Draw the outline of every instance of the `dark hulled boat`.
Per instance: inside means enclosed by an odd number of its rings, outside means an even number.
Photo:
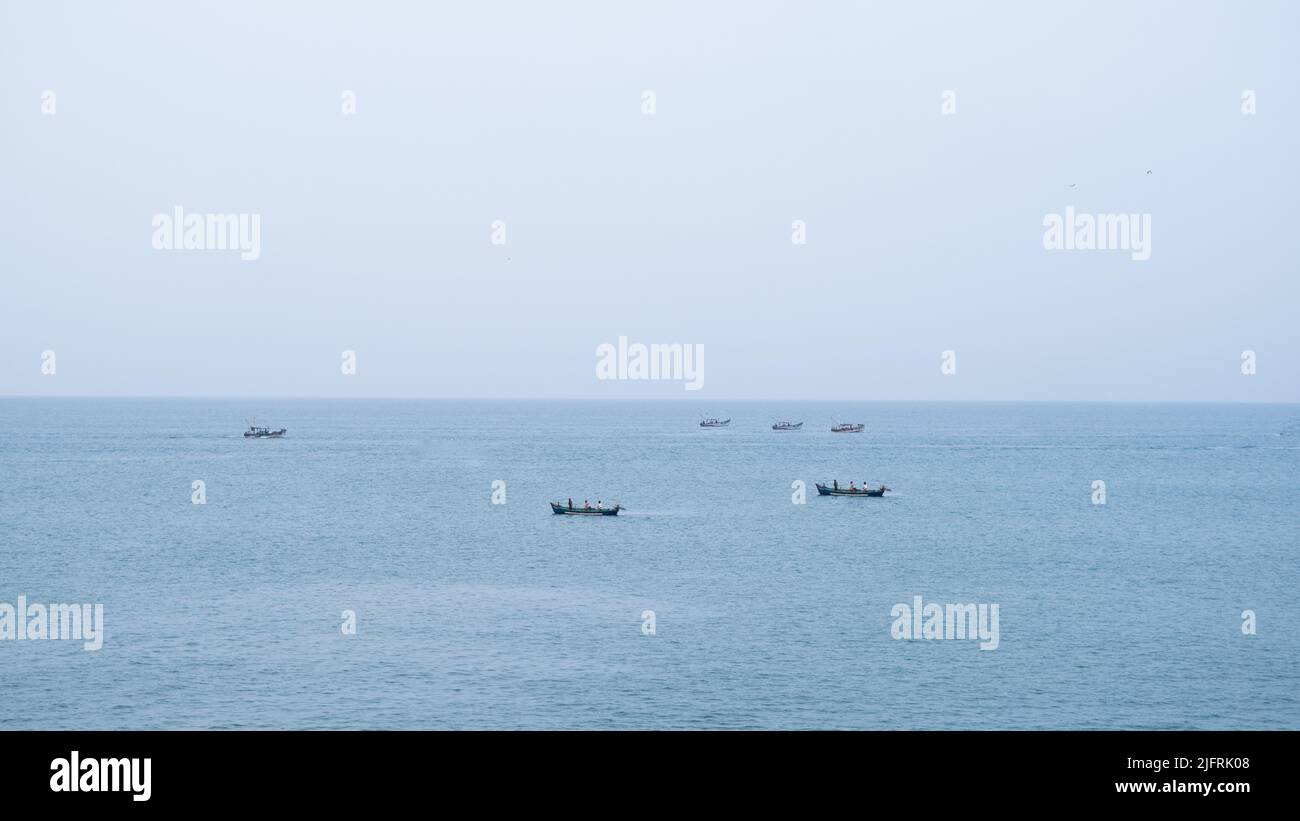
[[[267,427],[259,426],[250,423],[249,429],[242,434],[246,438],[266,439],[271,438],[282,438],[287,433],[287,429],[283,428],[277,430],[273,430]]]
[[[700,427],[709,428],[720,428],[728,426],[731,422],[730,418],[723,420],[721,420],[714,418],[703,419],[700,423]]]
[[[861,423],[845,423],[833,425],[830,432],[841,433],[854,433],[861,432],[865,429],[865,425]]]
[[[864,488],[845,488],[817,483],[816,487],[820,495],[825,496],[846,496],[869,497],[881,497],[890,489],[883,485],[876,489]]]
[[[617,504],[611,508],[594,507],[584,506],[585,507],[570,506],[552,502],[550,503],[553,513],[559,515],[602,516],[617,516],[622,507]]]
[[[773,424],[771,429],[778,431],[790,431],[799,430],[802,428],[803,422],[796,423],[787,421],[781,421]]]

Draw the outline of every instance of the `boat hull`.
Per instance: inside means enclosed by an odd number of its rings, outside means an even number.
[[[721,428],[729,426],[731,419],[714,422],[701,422],[699,427],[706,428]]]
[[[876,498],[883,497],[884,493],[889,489],[885,487],[874,489],[861,490],[861,489],[850,490],[846,488],[835,488],[832,486],[817,484],[816,487],[820,495],[825,496],[840,496],[869,497]]]
[[[802,421],[801,423],[788,424],[784,425],[780,424],[773,424],[772,429],[776,431],[793,431],[800,430],[803,425]]]
[[[264,439],[277,438],[283,438],[287,431],[286,429],[267,433],[258,433],[246,432],[243,434],[244,438]]]
[[[571,509],[566,506],[555,503],[550,503],[553,513],[557,515],[592,516],[616,516],[622,507],[618,505],[612,508],[575,508]]]
[[[840,427],[833,427],[830,432],[839,433],[860,433],[865,429],[865,425],[861,424],[857,424],[855,425]]]

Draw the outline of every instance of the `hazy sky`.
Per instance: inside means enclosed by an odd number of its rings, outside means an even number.
[[[1134,2],[1108,3],[254,3],[4,3],[0,10],[0,395],[129,395],[989,399],[1300,401],[1296,228],[1300,137],[1300,3]],[[634,342],[704,345],[704,389],[688,393],[681,382],[597,381],[595,349],[624,335]],[[152,218],[179,205],[188,212],[260,214],[260,259],[241,262],[238,251],[154,249]],[[1126,250],[1045,250],[1043,217],[1065,211],[1151,215],[1151,259],[1136,262]],[[1257,374],[1241,374],[1242,351],[1256,351]],[[357,374],[341,373],[342,351],[356,351]],[[956,352],[956,374],[941,374],[941,354]],[[41,374],[44,350],[56,352],[56,374]],[[505,221],[506,244],[492,244],[492,221]],[[806,223],[806,245],[791,242],[793,221]],[[1256,114],[1242,114],[1244,90],[1254,91]],[[355,114],[343,114],[343,91],[355,92]],[[643,91],[654,91],[655,113],[643,113]],[[950,89],[957,113],[941,110]]]

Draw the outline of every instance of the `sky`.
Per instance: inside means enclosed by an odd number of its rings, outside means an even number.
[[[1069,400],[1300,402],[1296,251],[1300,4],[1281,2],[955,2],[485,3],[3,3],[0,24],[0,396],[150,396]],[[597,349],[622,337],[633,343],[703,346],[705,366],[696,391],[683,379],[597,379]],[[257,260],[228,249],[156,249],[154,218],[182,212],[255,216],[260,228]],[[1127,249],[1044,248],[1045,218],[1077,212],[1149,217],[1150,258],[1137,261]]]

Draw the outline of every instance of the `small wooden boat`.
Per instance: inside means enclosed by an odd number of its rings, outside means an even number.
[[[825,496],[846,496],[869,497],[882,497],[886,491],[892,490],[882,484],[879,488],[874,489],[868,488],[847,488],[839,487],[817,483],[816,487],[820,495]]]
[[[802,428],[803,422],[796,423],[787,421],[781,421],[773,424],[771,429],[778,431],[788,431],[799,430]]]
[[[552,502],[550,504],[554,514],[561,515],[600,516],[616,516],[622,508],[618,503],[613,508],[592,507],[588,506],[580,507],[575,506],[571,507],[561,504]]]
[[[709,428],[719,428],[728,426],[731,422],[730,418],[723,420],[721,420],[714,418],[703,419],[700,423],[700,427]]]
[[[861,423],[845,423],[841,424],[832,425],[831,432],[840,433],[854,433],[861,432],[865,429],[865,425]]]

